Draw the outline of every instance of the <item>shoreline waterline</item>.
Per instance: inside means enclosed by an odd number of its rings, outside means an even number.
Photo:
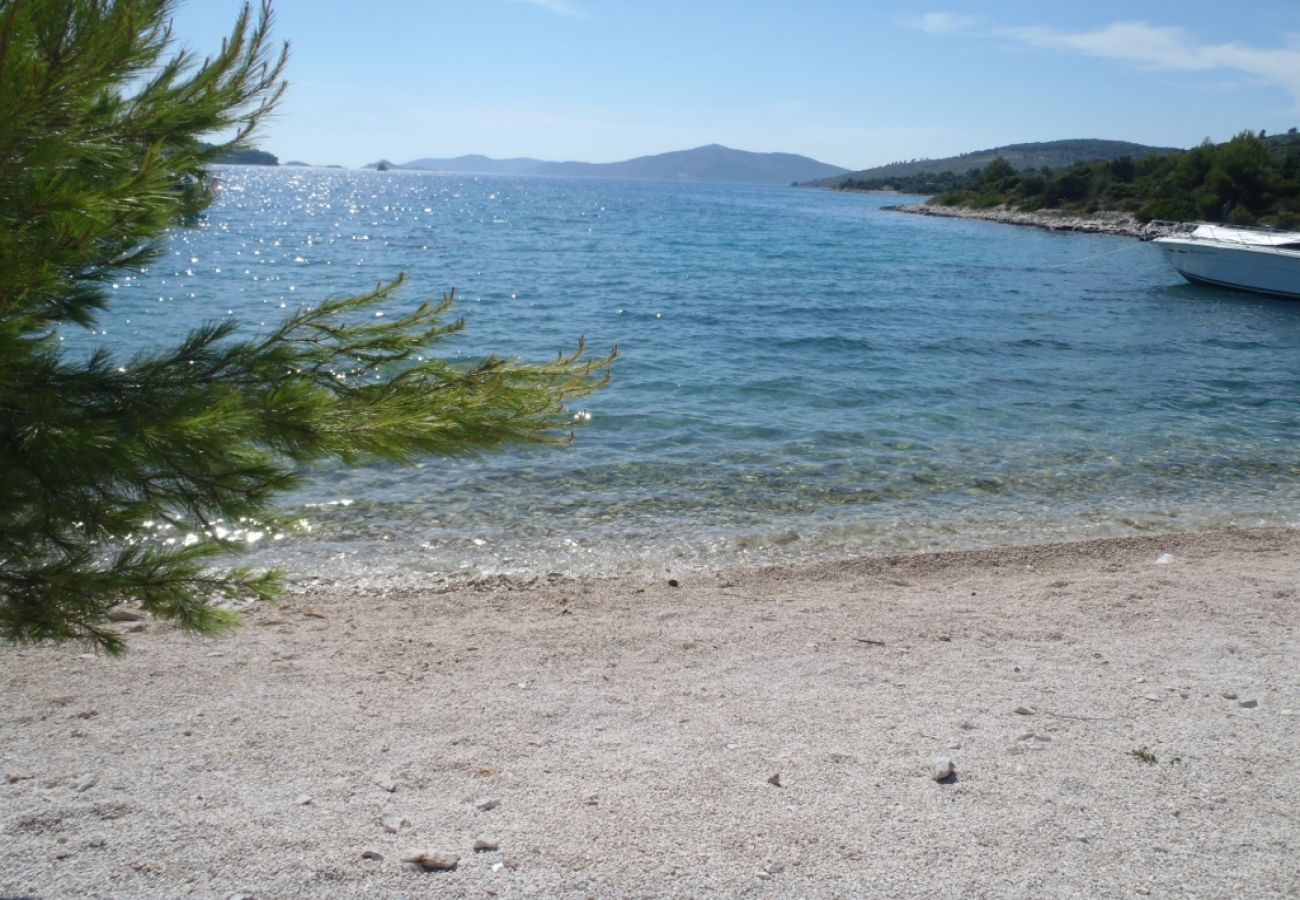
[[[936,217],[976,220],[1036,228],[1048,231],[1121,236],[1146,241],[1172,233],[1175,227],[1167,223],[1139,222],[1132,214],[1114,211],[1103,211],[1093,214],[1081,214],[1058,210],[1045,210],[1030,212],[1015,210],[1005,206],[983,209],[924,203],[885,205],[883,210]]]

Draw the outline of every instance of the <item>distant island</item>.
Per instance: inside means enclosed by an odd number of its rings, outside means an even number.
[[[830,178],[849,170],[803,156],[785,153],[756,153],[713,144],[691,149],[641,157],[614,163],[552,162],[531,158],[493,159],[479,154],[451,158],[421,158],[399,165],[383,160],[369,164],[366,168],[387,169],[410,169],[465,174],[530,175],[713,183],[788,184]]]
[[[279,166],[279,160],[275,155],[265,151],[252,149],[231,152],[217,159],[218,164],[236,165]]]

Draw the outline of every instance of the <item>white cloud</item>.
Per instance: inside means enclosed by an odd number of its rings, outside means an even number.
[[[586,18],[586,13],[577,7],[572,0],[514,0],[514,2],[532,5],[557,14],[577,18]]]
[[[905,27],[920,30],[930,34],[950,34],[970,28],[978,22],[977,17],[943,12],[932,12],[916,17],[905,17],[897,23]]]
[[[1123,61],[1158,70],[1185,72],[1234,72],[1247,75],[1256,81],[1278,87],[1288,92],[1300,108],[1300,44],[1293,36],[1286,45],[1274,48],[1250,47],[1237,42],[1218,44],[1200,44],[1182,28],[1156,25],[1135,21],[1121,21],[1093,31],[1069,32],[1042,26],[1002,29],[997,33],[1035,47],[1073,52],[1095,57]]]

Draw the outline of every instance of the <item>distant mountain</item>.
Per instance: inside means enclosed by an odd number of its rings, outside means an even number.
[[[525,174],[545,163],[541,160],[529,158],[494,159],[481,155],[466,155],[454,158],[421,158],[399,165],[390,164],[390,168],[414,169],[464,174]],[[380,163],[373,163],[366,168],[376,168]]]
[[[598,164],[568,162],[543,164],[535,173],[540,174],[644,180],[661,180],[703,182],[728,182],[766,184],[786,184],[842,174],[848,170],[803,156],[785,153],[755,153],[712,144],[694,149],[641,157],[621,162]]]
[[[692,149],[642,157],[615,163],[551,162],[528,158],[494,159],[478,155],[463,156],[451,159],[424,158],[411,161],[396,168],[429,170],[469,174],[505,174],[700,182],[726,182],[768,184],[786,184],[834,176],[847,170],[799,155],[783,153],[753,153],[713,144]]]
[[[279,162],[277,157],[269,152],[252,149],[231,152],[217,159],[216,163],[223,164],[251,165],[270,166],[278,166]]]
[[[1058,141],[1015,144],[938,159],[923,159],[892,163],[882,166],[813,181],[810,186],[840,188],[848,181],[882,186],[892,179],[909,178],[916,175],[950,173],[959,175],[976,168],[983,168],[1000,156],[1019,171],[1047,167],[1055,169],[1069,166],[1076,162],[1103,160],[1107,161],[1126,156],[1134,158],[1177,152],[1179,148],[1156,147],[1128,142],[1096,139],[1071,139]]]

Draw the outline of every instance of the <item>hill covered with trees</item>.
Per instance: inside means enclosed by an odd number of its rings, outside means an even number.
[[[1000,157],[1018,169],[1059,168],[1083,161],[1116,159],[1125,155],[1133,159],[1176,152],[1178,148],[1157,147],[1122,141],[1094,139],[1071,139],[1055,141],[1013,144],[940,159],[924,159],[894,162],[886,165],[813,181],[810,186],[838,189],[865,190],[893,189],[929,193],[952,189],[962,176],[985,167]]]
[[[1247,131],[1222,144],[1204,143],[1189,150],[1135,158],[1130,156],[1077,162],[1061,168],[1018,168],[1008,159],[999,157],[983,167],[951,178],[948,186],[929,201],[935,204],[973,208],[1005,207],[1027,212],[1050,208],[1086,214],[1106,210],[1133,213],[1138,220],[1219,220],[1225,216],[1234,224],[1268,224],[1284,227],[1300,227],[1300,135],[1293,128],[1288,133],[1269,137]]]

